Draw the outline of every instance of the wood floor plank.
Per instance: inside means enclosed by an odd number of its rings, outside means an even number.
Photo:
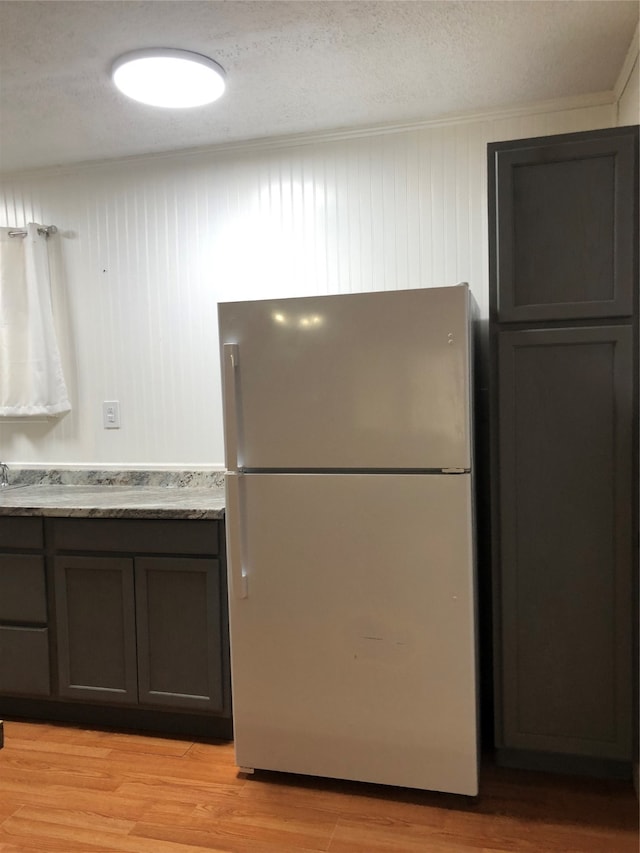
[[[22,806],[16,814],[21,820],[31,820],[34,824],[43,823],[92,830],[99,834],[116,835],[128,835],[135,826],[136,821],[92,811],[80,809],[73,805],[66,807],[61,803],[58,807]]]
[[[76,767],[65,766],[62,760],[58,763],[54,757],[46,763],[36,759],[30,762],[27,757],[28,753],[23,753],[19,758],[0,755],[0,762],[1,772],[0,781],[4,782],[15,783],[25,782],[32,785],[37,785],[42,789],[52,786],[76,787],[104,791],[114,791],[121,782],[120,778],[112,774],[106,767],[100,770],[93,768],[87,768],[76,759]],[[41,755],[41,753],[32,753],[32,755]]]
[[[111,749],[108,747],[101,747],[89,745],[85,745],[73,742],[62,742],[53,740],[49,740],[46,736],[41,736],[37,740],[33,740],[28,737],[22,738],[13,736],[11,745],[13,749],[30,751],[35,752],[48,752],[71,755],[79,757],[90,757],[103,758],[110,754]]]
[[[283,805],[276,809],[268,808],[252,803],[240,802],[236,799],[235,803],[222,807],[199,804],[190,819],[190,826],[195,829],[223,833],[248,840],[271,842],[286,847],[298,847],[305,850],[327,850],[331,838],[336,825],[336,817],[325,810]]]
[[[161,838],[150,838],[143,835],[131,836],[111,835],[80,827],[67,826],[56,823],[23,819],[18,814],[4,822],[0,828],[0,841],[5,837],[12,843],[18,845],[21,837],[26,838],[29,845],[35,840],[39,848],[39,853],[52,853],[57,850],[66,853],[115,853],[203,853],[201,845],[193,845]],[[207,849],[212,853],[226,853],[225,849],[212,846]]]
[[[27,737],[32,740],[45,736],[49,730],[56,728],[46,723],[35,724],[25,721],[12,721],[6,724],[5,733],[5,739],[10,731],[12,738]]]
[[[415,826],[387,821],[377,821],[372,818],[368,821],[347,819],[339,820],[329,847],[329,853],[401,853],[426,853],[479,853],[479,845],[470,846],[455,840],[440,839],[438,832],[430,831],[423,826]]]
[[[12,805],[14,812],[20,806],[38,806],[56,809],[67,808],[71,810],[85,811],[106,817],[114,817],[129,820],[141,820],[152,804],[151,801],[127,796],[121,796],[115,792],[97,791],[65,786],[48,786],[43,788],[30,782],[8,782],[0,776],[0,823],[4,805]]]
[[[12,738],[27,738],[32,741],[41,739],[53,742],[66,743],[100,747],[104,731],[88,729],[78,725],[40,722],[11,721],[10,732]]]
[[[56,832],[50,833],[46,824],[22,819],[17,815],[0,825],[0,853],[45,853],[104,853],[114,853],[113,848],[103,845],[97,838],[90,841],[86,839],[81,840]]]
[[[53,839],[46,837],[30,836],[28,841],[19,837],[14,837],[4,833],[0,826],[0,853],[69,853],[69,843],[64,839]],[[75,853],[113,853],[111,849],[91,844],[72,848]]]
[[[142,837],[149,841],[154,840],[158,842],[186,843],[199,848],[199,852],[214,850],[219,853],[315,853],[319,850],[326,851],[327,847],[319,847],[314,840],[309,840],[309,845],[293,843],[285,837],[287,833],[283,833],[276,839],[249,837],[236,833],[223,826],[200,829],[189,827],[175,827],[146,824],[137,824],[132,833],[132,839]]]
[[[177,801],[169,797],[165,798],[156,802],[149,803],[147,807],[144,811],[138,818],[137,822],[158,825],[190,825],[191,819],[197,807],[193,802],[187,802]],[[203,797],[198,797],[199,801],[202,801]]]
[[[146,777],[139,773],[137,778],[124,780],[117,788],[118,795],[125,797],[133,797],[162,802],[175,802],[194,806],[200,803],[235,795],[236,789],[232,787],[217,783],[206,783],[184,779],[177,781],[170,778],[151,776]]]

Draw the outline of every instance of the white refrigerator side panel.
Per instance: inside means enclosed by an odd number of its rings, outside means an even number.
[[[306,475],[236,474],[242,518],[242,567],[231,565],[230,615],[236,756],[239,766],[292,772],[475,795],[478,782],[473,538],[470,475]],[[237,581],[246,575],[246,591]]]
[[[219,310],[225,396],[226,443],[238,442],[237,466],[255,469],[415,469],[470,468],[470,299],[467,285],[452,287],[221,304]],[[235,369],[231,371],[229,345],[235,345]],[[233,436],[229,434],[229,423],[235,424]]]

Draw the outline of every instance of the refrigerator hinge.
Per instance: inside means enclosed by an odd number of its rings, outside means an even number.
[[[465,468],[460,468],[453,467],[449,468],[443,468],[441,469],[443,474],[461,474],[465,473]]]

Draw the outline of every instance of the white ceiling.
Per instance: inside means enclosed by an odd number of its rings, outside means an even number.
[[[640,5],[634,0],[532,0],[456,2],[337,0],[204,0],[108,0],[57,1],[1,0],[0,5],[0,170],[9,171],[301,133],[422,121],[463,112],[491,109],[612,90],[637,26]],[[114,59],[128,50],[157,46],[190,49],[216,59],[227,71],[227,91],[221,102],[180,112],[146,107],[125,98],[112,87],[108,72]]]

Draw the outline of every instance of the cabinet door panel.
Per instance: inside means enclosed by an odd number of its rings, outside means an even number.
[[[223,689],[221,591],[220,563],[216,559],[142,557],[136,559],[136,602],[138,637],[139,702],[156,705],[217,711],[223,710]]]
[[[502,650],[499,662],[503,712],[500,746],[626,760],[631,755],[631,602],[632,446],[631,327],[596,327],[535,331],[502,332],[499,336],[499,364],[500,576]]]
[[[7,694],[42,696],[50,696],[49,650],[48,633],[47,628],[34,628],[14,626],[0,626],[0,693]]]
[[[110,703],[129,703],[137,701],[133,563],[131,559],[104,557],[59,557],[55,559],[57,628],[59,667],[59,695]]]
[[[491,217],[497,240],[495,255],[496,298],[494,309],[500,322],[596,317],[631,316],[633,308],[633,254],[637,231],[635,216],[636,190],[637,129],[625,128],[590,134],[580,139],[550,138],[544,141],[523,140],[490,146]]]

